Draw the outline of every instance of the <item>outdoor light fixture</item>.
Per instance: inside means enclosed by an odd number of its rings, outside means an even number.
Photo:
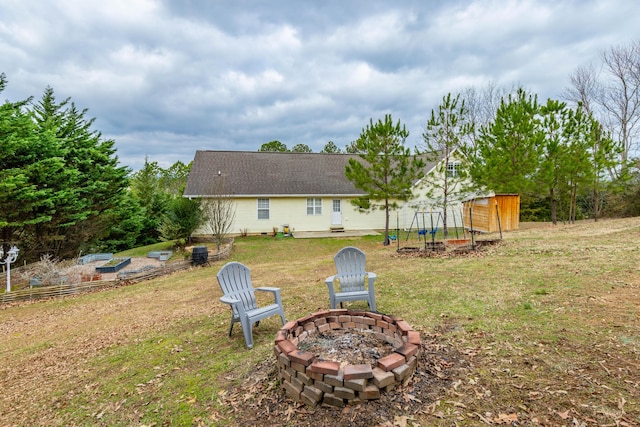
[[[11,292],[10,264],[16,261],[18,254],[19,250],[14,244],[8,251],[5,259],[0,261],[0,264],[5,264],[7,267],[7,278],[6,293]],[[0,260],[4,255],[4,251],[1,245],[0,248]]]

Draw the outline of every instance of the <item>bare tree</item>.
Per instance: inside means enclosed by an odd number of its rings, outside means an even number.
[[[468,153],[474,154],[480,133],[480,129],[494,120],[497,111],[500,106],[501,100],[509,95],[517,93],[517,87],[513,86],[509,89],[499,86],[494,82],[489,82],[487,85],[478,89],[474,86],[466,88],[462,93],[461,97],[466,107],[468,120],[471,125],[470,132],[464,136],[463,143]]]
[[[581,105],[585,112],[589,114],[594,114],[596,99],[599,89],[598,74],[593,65],[578,67],[575,72],[570,75],[570,86],[566,88],[561,96],[568,101],[573,103],[577,106]]]
[[[639,132],[638,125],[640,121],[640,42],[637,41],[628,46],[618,46],[602,52],[601,57],[607,74],[599,98],[599,102],[611,120],[611,130],[621,145],[622,149],[621,159],[623,167],[628,163],[630,153],[638,148],[638,142],[636,138]]]
[[[211,198],[205,201],[205,208],[206,222],[211,232],[218,251],[220,251],[220,247],[228,235],[235,219],[235,204],[231,195],[225,192],[224,181],[224,177],[219,175],[213,179]]]

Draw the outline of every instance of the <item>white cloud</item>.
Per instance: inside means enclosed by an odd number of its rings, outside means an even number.
[[[633,17],[640,13],[640,4],[623,0],[497,1],[463,0],[441,3],[410,0],[400,3],[357,0],[350,2],[301,3],[293,0],[275,3],[137,0],[98,2],[82,0],[53,0],[45,2],[5,0],[0,18],[0,55],[9,84],[2,96],[14,100],[40,96],[46,86],[53,87],[59,100],[70,96],[79,108],[88,108],[97,129],[115,139],[120,159],[127,165],[141,165],[145,154],[162,164],[191,160],[196,149],[258,149],[261,144],[277,138],[290,146],[303,142],[318,152],[329,139],[342,147],[357,137],[364,126],[388,113],[405,123],[412,133],[411,142],[417,141],[431,109],[437,107],[443,95],[492,82],[509,87],[516,82],[539,93],[541,98],[558,95],[567,84],[570,71],[597,59],[601,49],[635,40],[637,32]]]

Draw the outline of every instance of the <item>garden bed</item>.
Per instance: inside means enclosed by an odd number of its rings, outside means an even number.
[[[96,267],[96,272],[101,273],[114,273],[118,271],[131,263],[131,259],[129,256],[125,258],[114,258],[110,261],[102,266]]]

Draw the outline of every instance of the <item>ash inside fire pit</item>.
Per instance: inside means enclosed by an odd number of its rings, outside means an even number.
[[[377,360],[390,354],[394,351],[393,345],[377,337],[373,331],[369,330],[332,330],[322,333],[314,334],[308,337],[298,345],[298,349],[314,353],[318,359],[332,361],[340,363],[342,368],[346,365],[367,364],[376,366]]]

